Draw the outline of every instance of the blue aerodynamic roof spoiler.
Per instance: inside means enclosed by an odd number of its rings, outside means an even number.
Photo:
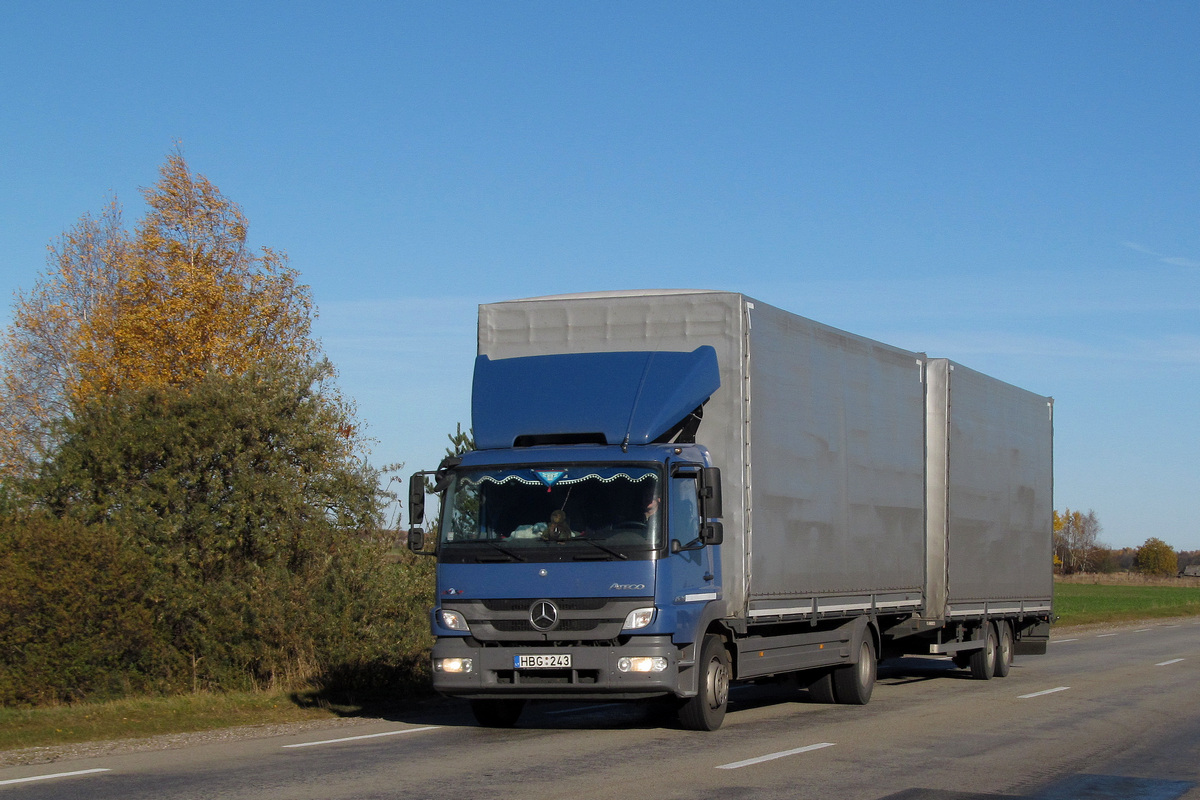
[[[472,398],[472,427],[477,449],[493,449],[536,444],[571,443],[638,445],[668,440],[691,423],[692,434],[699,418],[695,413],[720,386],[716,350],[704,345],[691,352],[641,351],[557,354],[492,360],[483,354],[476,358]]]

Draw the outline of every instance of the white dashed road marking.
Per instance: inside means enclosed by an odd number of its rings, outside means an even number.
[[[105,768],[92,769],[20,778],[14,779],[0,780],[0,786],[72,777],[107,772],[112,770]]]
[[[813,751],[833,746],[836,743],[830,743],[826,742],[770,754],[745,760],[722,765],[715,767],[718,769],[736,769],[776,759]]]
[[[293,744],[283,746],[284,749],[309,747],[369,739],[385,737],[430,730],[438,728],[440,726],[425,726],[392,731],[326,740]]]

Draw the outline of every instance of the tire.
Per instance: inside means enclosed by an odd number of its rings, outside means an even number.
[[[813,703],[831,704],[836,702],[833,683],[832,671],[826,670],[820,674],[817,678],[809,683],[808,688],[809,696]]]
[[[477,721],[481,726],[493,728],[510,728],[514,726],[522,713],[526,701],[517,699],[479,699],[470,701],[471,709]]]
[[[999,620],[995,623],[998,631],[998,645],[994,676],[1002,678],[1007,677],[1012,667],[1014,651],[1014,637],[1011,624],[1005,620]]]
[[[834,694],[839,704],[864,705],[869,702],[877,676],[877,665],[874,646],[870,631],[864,633],[857,663],[838,667],[833,673]]]
[[[990,622],[985,622],[983,627],[984,639],[985,644],[983,648],[971,652],[970,659],[970,670],[973,678],[981,680],[989,680],[995,674],[997,662],[997,642],[995,628]]]
[[[682,726],[690,730],[714,731],[721,727],[727,708],[731,671],[729,657],[721,638],[713,634],[707,634],[704,639],[700,660],[697,665],[699,690],[696,696],[686,699],[680,708],[679,719]]]

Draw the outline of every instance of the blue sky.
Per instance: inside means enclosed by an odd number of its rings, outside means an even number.
[[[244,207],[254,243],[286,250],[321,308],[317,330],[375,439],[374,462],[405,462],[407,470],[434,466],[457,422],[467,423],[477,303],[562,292],[665,287],[729,289],[856,333],[954,360],[1056,399],[1056,508],[1095,509],[1110,545],[1136,545],[1155,535],[1182,549],[1200,549],[1200,60],[1200,5],[1192,2],[832,3],[246,3],[7,3],[0,18],[0,294],[31,286],[45,266],[46,244],[115,194],[131,220],[141,215],[140,195],[178,139],[191,165]]]

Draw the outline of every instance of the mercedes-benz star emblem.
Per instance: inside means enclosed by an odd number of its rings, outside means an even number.
[[[559,611],[553,602],[546,600],[539,600],[530,606],[530,621],[534,628],[541,631],[547,631],[553,628],[557,624],[559,616]]]

